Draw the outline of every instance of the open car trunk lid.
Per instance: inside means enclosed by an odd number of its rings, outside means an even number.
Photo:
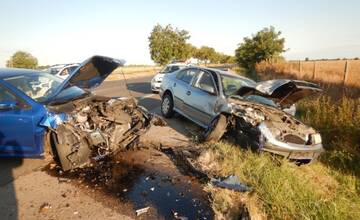
[[[281,107],[285,108],[290,106],[298,101],[303,98],[322,91],[322,89],[316,84],[310,82],[298,80],[284,79],[280,79],[278,80],[273,80],[263,81],[256,84],[255,87],[242,87],[236,94],[241,96],[258,95],[272,100]]]

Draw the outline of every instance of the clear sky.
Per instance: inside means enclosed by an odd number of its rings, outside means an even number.
[[[38,58],[40,65],[60,63],[79,62],[94,54],[106,55],[127,60],[127,64],[151,64],[148,46],[148,37],[154,25],[158,23],[162,25],[171,24],[175,27],[188,30],[191,36],[189,42],[198,47],[204,45],[213,47],[218,51],[231,55],[243,38],[271,25],[282,32],[286,40],[286,48],[290,49],[284,54],[287,59],[321,58],[360,57],[360,1],[318,0],[309,1],[305,0],[300,1],[290,0],[255,1],[211,0],[182,0],[174,1],[170,0],[126,1],[59,0],[0,0],[0,67],[5,65],[6,60],[17,50],[26,50]]]

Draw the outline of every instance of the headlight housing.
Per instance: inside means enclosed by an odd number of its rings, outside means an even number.
[[[322,139],[320,134],[318,133],[314,133],[316,134],[310,134],[310,140],[311,144],[320,144],[322,143]]]

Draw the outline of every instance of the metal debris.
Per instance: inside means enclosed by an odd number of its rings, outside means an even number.
[[[230,176],[223,178],[214,179],[213,177],[210,182],[210,183],[216,186],[233,190],[242,192],[251,191],[252,189],[252,188],[240,182],[240,180],[234,175],[230,175]]]

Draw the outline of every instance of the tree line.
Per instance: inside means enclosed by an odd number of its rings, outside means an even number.
[[[205,64],[210,63],[229,63],[234,62],[234,57],[218,52],[214,48],[207,46],[203,46],[198,48],[191,44],[186,41],[190,39],[189,31],[184,30],[180,30],[177,28],[173,28],[170,24],[163,27],[159,23],[153,27],[153,28],[148,38],[149,42],[149,47],[151,58],[156,64],[164,65],[176,60],[177,61],[184,61],[190,58],[196,58],[201,62]]]
[[[256,63],[263,61],[281,57],[281,53],[285,52],[284,47],[285,39],[280,37],[281,33],[282,32],[276,31],[274,27],[265,28],[250,37],[245,37],[242,43],[239,44],[235,51],[235,56],[228,55],[218,52],[213,48],[208,46],[204,46],[197,48],[186,41],[190,39],[189,31],[184,30],[180,30],[169,25],[163,26],[156,24],[152,30],[148,39],[151,58],[154,62],[163,65],[175,60],[186,60],[190,58],[196,58],[204,64],[211,63],[236,63],[245,68],[250,70],[254,68]]]
[[[202,46],[198,48],[188,42],[190,35],[188,31],[175,28],[170,25],[162,26],[158,24],[153,27],[153,28],[148,38],[149,42],[149,49],[152,60],[156,63],[161,65],[165,65],[173,61],[184,61],[190,58],[195,58],[205,65],[211,63],[218,63],[222,64],[229,63],[236,63],[240,66],[249,70],[254,70],[255,64],[262,61],[281,58],[281,54],[286,51],[284,50],[285,39],[281,37],[281,31],[276,31],[274,27],[266,27],[250,37],[245,37],[235,50],[235,56],[220,53],[213,48],[208,46]],[[19,51],[10,57],[6,64],[7,67],[11,67],[35,69],[38,68],[38,63],[37,58],[25,51]]]

